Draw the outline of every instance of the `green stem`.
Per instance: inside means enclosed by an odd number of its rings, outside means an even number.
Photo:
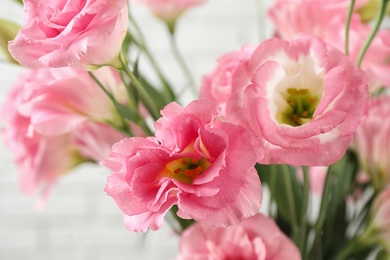
[[[362,229],[363,226],[367,224],[367,221],[369,217],[370,208],[374,199],[375,199],[377,194],[375,192],[366,202],[362,207],[361,211],[355,216],[353,220],[356,220],[357,223],[353,224],[357,226],[356,230],[354,234],[354,237],[356,237]]]
[[[114,97],[104,86],[96,76],[90,71],[88,71],[89,75],[91,76],[101,89],[109,98],[112,102],[113,104],[114,102],[115,105],[116,101]]]
[[[175,230],[177,233],[181,233],[185,230],[195,222],[193,219],[184,219],[180,218],[177,214],[178,209],[177,205],[173,205],[170,211],[173,217],[177,222],[180,225],[181,231]]]
[[[351,0],[351,1],[348,12],[345,29],[345,53],[348,57],[349,53],[349,33],[350,25],[354,8],[355,2],[355,0]]]
[[[121,74],[120,72],[120,76],[121,78],[123,83],[124,83],[129,100],[129,107],[133,114],[139,115],[139,109],[137,105],[137,102],[135,98],[134,93],[133,93],[128,85],[127,83],[126,85],[126,81],[123,75],[123,70]]]
[[[175,95],[166,78],[162,72],[153,56],[149,50],[148,46],[147,46],[145,38],[139,26],[135,20],[130,14],[129,16],[129,20],[135,29],[138,35],[140,42],[138,42],[139,46],[141,49],[146,55],[157,74],[164,88],[168,101],[173,101],[176,99]]]
[[[136,89],[139,93],[143,102],[148,109],[154,119],[157,120],[160,116],[159,110],[152,98],[149,95],[142,85],[138,80],[132,71],[128,68],[127,64],[124,60],[123,61],[124,57],[120,56],[120,60],[123,66],[123,70],[127,75],[130,79]]]
[[[276,185],[277,172],[276,165],[271,165],[270,171],[269,173],[270,177],[269,182],[270,190],[272,190]],[[269,205],[269,215],[272,216],[272,203],[274,200],[273,195],[272,197],[272,192],[270,192]],[[273,217],[275,217],[274,215]]]
[[[348,243],[347,246],[336,255],[335,260],[344,260],[348,259],[349,256],[358,252],[359,251],[363,251],[364,247],[363,246],[359,241],[359,240],[355,238]]]
[[[97,84],[105,94],[106,94],[113,104],[115,108],[116,110],[117,108],[116,104],[118,103],[113,95],[109,92],[95,75],[90,71],[88,71],[89,74],[92,78]],[[123,128],[118,128],[114,123],[110,123],[110,125],[117,129],[130,135],[131,137],[133,134],[127,123],[124,121],[123,117],[120,116],[121,121],[122,125]],[[120,113],[121,112],[117,111],[118,115],[120,115]]]
[[[288,210],[290,213],[292,222],[293,234],[294,235],[295,234],[296,235],[299,229],[299,225],[297,216],[296,211],[297,208],[295,202],[293,190],[292,186],[291,173],[290,173],[287,165],[281,165],[281,167],[283,171],[283,177],[285,178],[284,183],[284,188],[286,192],[288,202],[287,204]]]
[[[130,87],[126,82],[123,75],[123,70],[120,74],[122,81],[125,85],[125,86],[129,99],[128,105],[133,114],[136,116],[135,120],[131,120],[135,123],[142,128],[142,129],[147,136],[151,136],[154,134],[153,133],[150,129],[145,122],[145,120],[141,114],[139,110],[138,103]]]
[[[175,38],[175,34],[171,31],[170,32],[170,39],[172,51],[185,76],[186,76],[188,83],[195,97],[199,96],[198,95],[198,92],[196,86],[195,87],[195,82],[189,69],[179,49]]]
[[[310,179],[307,165],[302,167],[303,171],[304,183],[303,189],[302,202],[302,218],[301,218],[299,231],[300,233],[300,239],[299,248],[301,249],[301,253],[304,260],[306,257],[306,244],[307,224],[307,219],[308,209],[309,199]]]
[[[323,246],[322,235],[322,230],[325,220],[326,214],[328,207],[328,202],[330,195],[331,197],[332,189],[332,185],[333,177],[330,171],[328,171],[325,182],[322,197],[319,213],[316,224],[315,225],[315,237],[313,245],[310,254],[310,259],[318,259],[316,258],[322,259]]]
[[[379,29],[382,23],[385,16],[388,2],[388,0],[382,0],[381,2],[380,11],[373,28],[370,34],[365,42],[363,47],[360,52],[356,63],[357,67],[360,67],[364,57],[370,45]]]

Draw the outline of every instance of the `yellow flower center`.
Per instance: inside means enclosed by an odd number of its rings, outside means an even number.
[[[164,171],[164,175],[171,178],[178,180],[185,183],[192,184],[193,180],[200,175],[206,170],[208,169],[211,164],[204,158],[199,159],[189,158],[181,158],[172,161],[166,164],[166,167]]]
[[[311,94],[309,90],[305,88],[301,89],[291,88],[287,88],[287,95],[284,97],[288,105],[284,110],[278,111],[277,118],[280,123],[288,124],[292,126],[299,126],[310,122],[312,118],[317,106],[319,102],[319,98]]]

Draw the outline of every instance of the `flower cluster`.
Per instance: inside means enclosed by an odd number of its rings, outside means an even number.
[[[111,170],[104,189],[123,213],[125,226],[131,231],[143,232],[160,229],[167,214],[172,214],[180,229],[175,229],[181,236],[180,259],[346,259],[350,257],[366,257],[377,249],[379,256],[390,256],[388,212],[389,154],[389,97],[386,88],[390,86],[390,31],[380,28],[389,1],[382,0],[374,27],[366,22],[372,18],[367,12],[373,8],[371,1],[321,0],[277,0],[269,9],[268,16],[275,24],[276,36],[262,42],[247,44],[221,56],[212,71],[204,75],[200,88],[200,99],[181,106],[173,87],[156,62],[126,0],[66,1],[23,0],[25,21],[8,45],[9,53],[15,60],[28,69],[23,72],[6,99],[2,112],[4,144],[12,151],[19,170],[22,190],[31,194],[42,188],[44,200],[54,183],[63,175],[84,162],[94,162]],[[175,25],[188,8],[202,4],[205,0],[132,0],[131,5],[141,3],[165,23],[175,48]],[[152,80],[138,66],[139,59],[146,58],[158,80]],[[312,216],[309,202],[312,195],[321,199],[318,215]],[[261,209],[264,186],[270,197],[269,209]],[[186,75],[190,72],[177,49],[173,49]],[[354,227],[359,227],[355,235],[349,235]],[[145,56],[134,57],[133,50]],[[353,209],[355,214],[345,214]]]

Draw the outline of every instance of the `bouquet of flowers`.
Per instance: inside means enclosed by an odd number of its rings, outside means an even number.
[[[381,27],[388,10],[388,0],[275,0],[268,10],[267,17],[275,25],[275,37],[256,43],[249,43],[221,56],[213,69],[202,78],[201,87],[196,85],[175,41],[177,24],[188,9],[203,4],[204,0],[52,0],[23,0],[24,22],[21,26],[11,21],[0,19],[0,45],[9,61],[25,67],[2,106],[3,142],[12,153],[20,174],[20,189],[27,194],[40,194],[40,204],[44,204],[56,182],[79,165],[92,162],[110,170],[104,190],[123,213],[125,227],[134,232],[158,230],[166,221],[180,238],[179,259],[390,259],[390,97],[387,89],[390,85],[390,31]],[[184,86],[175,86],[169,81],[153,55],[138,23],[132,13],[132,5],[143,4],[164,24],[171,39],[174,53],[189,83]],[[193,101],[181,105],[179,89],[192,89]],[[148,71],[142,68],[142,63],[149,64]]]

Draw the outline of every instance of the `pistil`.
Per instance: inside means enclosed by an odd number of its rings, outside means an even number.
[[[318,97],[311,95],[310,91],[305,88],[301,89],[293,88],[288,88],[286,92],[287,92],[286,103],[287,101],[288,106],[286,110],[281,112],[278,117],[279,122],[291,125],[292,126],[300,126],[307,123],[311,121],[312,118],[319,101]]]
[[[193,180],[207,170],[211,164],[204,158],[197,159],[193,158],[181,158],[172,161],[166,164],[166,167],[164,171],[164,175],[177,180],[190,184],[192,184]]]

